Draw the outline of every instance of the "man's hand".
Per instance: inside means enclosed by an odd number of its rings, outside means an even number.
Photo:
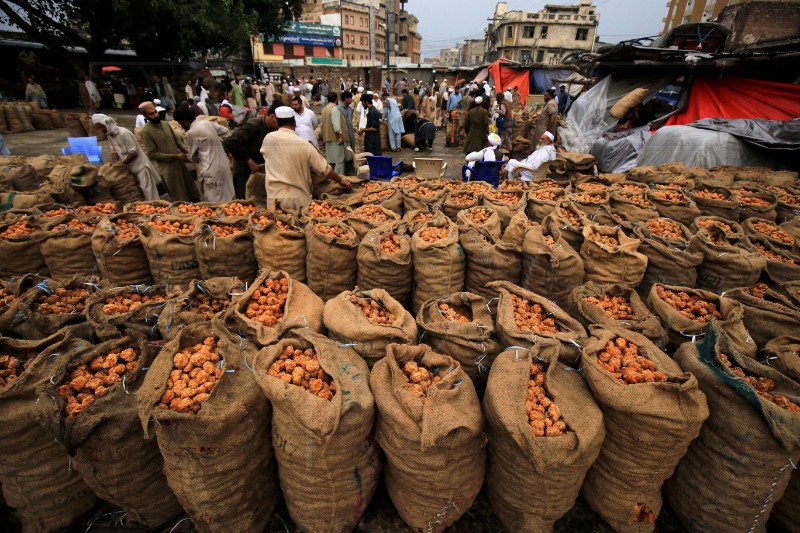
[[[359,136],[360,135],[363,135],[365,130],[363,128],[359,128],[357,132]]]
[[[180,161],[185,162],[190,162],[190,159],[188,155],[184,153],[180,153],[175,155],[175,158]]]
[[[342,143],[343,145],[343,136],[341,133],[337,133],[337,144],[341,145]]]
[[[347,180],[341,177],[340,178],[338,182],[341,186],[342,186],[349,190],[352,190],[352,184]]]
[[[258,172],[259,166],[254,160],[250,159],[248,159],[247,164],[250,169],[252,173],[254,173]]]

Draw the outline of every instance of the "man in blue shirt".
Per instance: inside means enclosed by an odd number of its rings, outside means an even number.
[[[461,101],[463,97],[460,92],[454,92],[451,87],[450,91],[450,95],[448,101],[448,111],[453,111],[461,109]]]

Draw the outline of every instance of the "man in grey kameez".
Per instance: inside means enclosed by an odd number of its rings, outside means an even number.
[[[321,129],[322,139],[325,144],[325,157],[327,162],[334,167],[335,172],[340,175],[344,173],[345,165],[345,145],[343,128],[347,127],[343,123],[343,117],[337,105],[338,97],[337,93],[329,93],[328,99],[328,103],[323,110],[321,120]]]

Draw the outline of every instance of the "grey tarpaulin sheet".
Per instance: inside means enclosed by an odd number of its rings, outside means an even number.
[[[624,172],[636,166],[638,155],[651,135],[648,125],[620,132],[606,134],[595,141],[589,153],[597,159],[599,169],[604,172],[617,173]]]
[[[760,119],[738,119],[709,118],[696,121],[688,125],[697,128],[728,133],[738,138],[764,148],[779,150],[795,150],[800,149],[800,118],[789,121],[780,121]]]
[[[637,76],[630,76],[623,79],[613,79],[608,75],[573,102],[566,119],[567,126],[559,129],[559,134],[566,149],[573,152],[588,153],[595,141],[607,130],[616,124],[617,120],[607,115],[610,108],[623,96],[635,88],[646,88],[649,92],[645,102],[662,87],[673,79],[674,75],[668,74],[661,76],[655,76],[650,73]]]
[[[684,162],[687,167],[698,166],[708,168],[721,165],[740,166],[761,166],[771,168],[780,167],[780,163],[773,157],[750,144],[728,133],[706,130],[687,126],[665,126],[656,131],[646,143],[637,160],[639,166],[655,166],[671,162]]]

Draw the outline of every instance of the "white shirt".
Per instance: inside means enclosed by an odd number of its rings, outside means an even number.
[[[230,132],[227,128],[212,121],[202,120],[195,120],[185,135],[189,155],[197,164],[198,176],[201,182],[205,201],[220,202],[231,201],[235,196],[232,175],[227,157],[220,139],[228,136]]]
[[[508,90],[507,89],[504,93],[504,97],[506,102],[509,104],[513,103],[513,97],[512,93]]]
[[[298,136],[312,143],[316,147],[318,147],[317,137],[315,131],[318,125],[318,121],[315,113],[308,108],[304,108],[302,115],[295,112],[294,113],[296,125],[295,132]]]
[[[511,158],[506,167],[507,171],[510,177],[512,172],[517,166],[525,166],[537,170],[542,163],[556,159],[556,151],[554,145],[550,144],[537,149],[521,162]],[[524,181],[530,181],[534,178],[533,173],[527,170],[522,170],[519,177]]]

